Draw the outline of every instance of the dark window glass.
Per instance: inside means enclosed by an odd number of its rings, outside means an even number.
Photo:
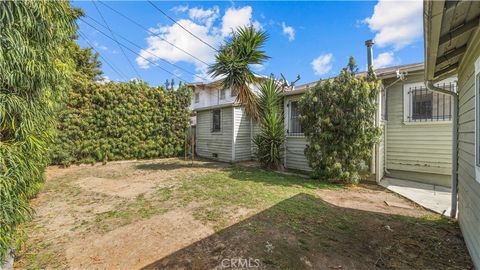
[[[301,127],[299,119],[298,102],[295,101],[290,103],[290,121],[289,133],[293,135],[298,134],[303,134],[303,128]]]
[[[213,117],[212,120],[213,125],[212,126],[212,130],[213,132],[217,132],[221,131],[221,110],[213,110],[212,117]]]

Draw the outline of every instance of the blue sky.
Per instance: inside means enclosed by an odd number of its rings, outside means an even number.
[[[271,58],[262,66],[251,67],[258,73],[267,75],[272,73],[278,76],[283,73],[287,79],[292,80],[300,73],[301,79],[297,84],[308,83],[319,79],[336,75],[346,64],[350,55],[354,56],[360,69],[364,69],[367,61],[364,41],[371,38],[375,40],[374,54],[376,67],[381,67],[419,62],[423,62],[422,1],[382,1],[377,2],[363,1],[345,2],[321,1],[313,2],[204,2],[200,1],[188,2],[154,2],[154,4],[194,34],[215,47],[222,43],[230,34],[233,27],[250,24],[269,33],[269,38],[264,49]],[[125,57],[114,39],[108,38],[84,22],[79,20],[80,31],[83,35],[78,39],[82,47],[93,46],[114,68],[104,62],[103,67],[106,79],[117,81],[123,81],[138,77],[153,85],[163,84],[165,80],[173,78],[178,82],[180,77],[187,82],[211,80],[206,71],[208,66],[214,59],[215,51],[199,41],[183,29],[176,25],[147,2],[143,1],[126,2],[120,1],[97,2],[98,11],[91,1],[74,1],[73,6],[82,8],[88,17],[82,19],[111,37],[110,29],[114,34],[116,39],[130,49],[123,48],[128,60]],[[146,31],[109,9],[107,5],[151,31]],[[106,21],[110,30],[104,27]],[[177,47],[171,45],[161,39],[166,40]]]

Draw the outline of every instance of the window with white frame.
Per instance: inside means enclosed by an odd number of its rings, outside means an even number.
[[[298,102],[299,101],[292,101],[293,102],[290,102],[288,108],[289,106],[288,112],[289,110],[288,128],[287,132],[289,136],[303,136],[303,129],[300,123],[299,115]]]
[[[195,94],[195,103],[199,103],[200,99],[200,94],[201,93],[197,92]]]
[[[476,59],[475,66],[475,96],[476,100],[475,105],[475,166],[475,175],[476,181],[480,183],[480,57]]]
[[[221,89],[220,92],[220,100],[224,100],[226,95],[226,89]]]
[[[435,92],[430,90],[425,87],[424,83],[416,83],[414,84],[408,84],[404,86],[404,120],[407,122],[433,122],[450,121],[452,120],[453,106],[453,99],[451,95]],[[436,86],[449,91],[456,91],[456,82],[452,81],[437,84]]]
[[[212,132],[220,132],[221,130],[221,111],[220,109],[216,109],[212,111]]]

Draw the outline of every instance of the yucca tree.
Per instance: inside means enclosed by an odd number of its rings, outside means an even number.
[[[258,82],[250,67],[251,65],[255,64],[259,65],[264,63],[269,58],[262,49],[268,37],[266,32],[256,30],[252,25],[248,26],[237,28],[232,37],[226,44],[220,48],[217,54],[215,63],[209,68],[209,72],[212,77],[224,77],[223,86],[226,90],[229,88],[237,94],[237,102],[243,104],[247,113],[256,120],[260,119],[257,108],[257,100],[255,95],[249,87],[249,85]]]
[[[256,146],[256,155],[259,161],[268,168],[277,169],[282,168],[282,149],[285,139],[283,115],[283,111],[281,106],[282,96],[281,97],[282,89],[278,82],[272,76],[269,79],[262,82],[260,86],[260,91],[258,99],[258,111],[260,118],[260,133],[256,135],[253,141]]]
[[[54,134],[55,122],[54,113],[67,85],[67,79],[70,71],[68,58],[65,52],[64,45],[72,39],[75,33],[75,19],[79,12],[70,8],[69,2],[40,1],[0,1],[0,158],[0,264],[12,244],[17,226],[26,220],[31,213],[27,200],[38,190],[47,161],[47,151]]]

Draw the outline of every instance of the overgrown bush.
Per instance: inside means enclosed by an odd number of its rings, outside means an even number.
[[[306,137],[308,142],[305,153],[315,177],[344,181],[350,183],[358,183],[361,172],[367,169],[367,164],[370,160],[374,144],[378,142],[382,131],[374,123],[377,107],[377,100],[379,92],[379,83],[371,71],[367,77],[355,75],[356,67],[351,57],[348,68],[343,69],[338,77],[332,79],[321,81],[301,98],[299,105],[300,119]]]
[[[74,20],[78,14],[66,1],[42,1],[0,1],[0,194],[0,264],[13,244],[17,226],[28,219],[32,213],[27,202],[38,190],[43,177],[44,169],[48,162],[48,147],[53,137],[55,129],[55,113],[67,87],[67,80],[70,73],[69,60],[65,51],[65,45],[72,40],[76,29]]]
[[[282,91],[276,80],[273,77],[262,82],[260,86],[260,91],[258,99],[258,110],[260,118],[259,122],[260,126],[260,132],[254,137],[253,141],[256,146],[256,156],[261,163],[267,167],[274,169],[280,169],[282,166],[282,151],[285,137],[283,117],[283,111],[281,105],[282,100],[281,91]]]
[[[67,165],[74,163],[92,163],[96,161],[102,161],[130,159],[140,159],[171,156],[183,153],[185,131],[189,124],[190,89],[185,85],[176,91],[166,91],[161,87],[150,87],[146,83],[138,81],[124,83],[110,83],[102,84],[93,82],[72,91],[69,96],[67,106],[61,114],[58,128],[59,133],[52,157],[53,163]]]

